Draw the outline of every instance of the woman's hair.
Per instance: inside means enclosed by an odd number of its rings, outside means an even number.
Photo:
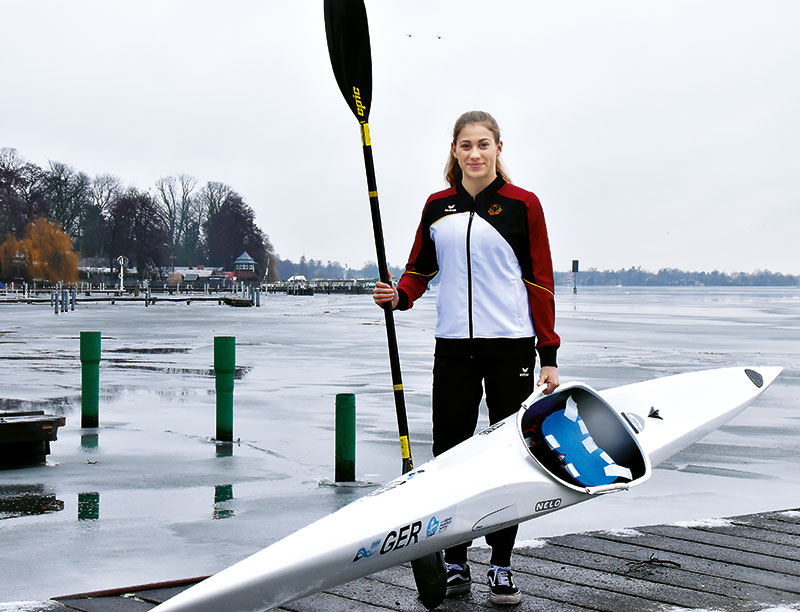
[[[492,134],[496,144],[500,142],[500,130],[497,122],[489,113],[482,111],[469,111],[460,115],[455,124],[453,130],[453,144],[457,144],[458,136],[463,128],[470,124],[480,124],[487,128]],[[450,153],[445,170],[445,178],[450,186],[455,186],[461,182],[463,175],[457,159]],[[496,172],[500,176],[507,182],[511,182],[504,170],[498,157],[496,164]]]

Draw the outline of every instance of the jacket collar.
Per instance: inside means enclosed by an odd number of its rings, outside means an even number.
[[[506,184],[506,181],[498,174],[496,178],[486,187],[476,195],[475,200],[476,203],[484,200],[494,195]],[[472,197],[465,189],[460,181],[456,185],[456,191],[460,196],[468,198],[472,201]]]

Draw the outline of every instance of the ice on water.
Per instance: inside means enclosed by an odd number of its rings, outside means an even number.
[[[219,570],[372,490],[368,488],[319,486],[333,479],[335,394],[344,392],[357,394],[357,479],[378,482],[396,477],[401,468],[382,314],[367,296],[320,295],[302,296],[268,295],[260,308],[239,309],[211,304],[79,304],[76,311],[57,315],[44,306],[0,304],[0,407],[40,408],[67,416],[46,466],[0,471],[0,537],[6,562],[0,576],[0,600],[39,600],[62,594],[208,574]],[[645,524],[701,520],[757,511],[796,508],[800,479],[800,420],[797,416],[800,361],[800,291],[796,288],[580,288],[576,296],[570,287],[558,292],[558,329],[564,344],[559,356],[561,379],[582,381],[598,389],[691,370],[740,365],[783,365],[784,373],[752,408],[657,470],[645,487],[593,501],[590,513],[581,504],[522,525],[520,541],[576,531],[629,528]],[[396,314],[414,461],[418,465],[430,458],[430,395],[435,299],[425,295],[410,312]],[[235,335],[239,371],[236,383],[233,451],[214,444],[213,337]],[[79,331],[102,331],[100,429],[80,429]]]

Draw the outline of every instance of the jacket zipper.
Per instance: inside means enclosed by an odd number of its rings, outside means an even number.
[[[474,334],[473,323],[473,303],[472,280],[471,249],[471,229],[475,212],[473,202],[473,210],[471,210],[466,234],[466,252],[467,274],[468,308],[468,323],[470,347],[470,356],[473,356],[473,339]]]

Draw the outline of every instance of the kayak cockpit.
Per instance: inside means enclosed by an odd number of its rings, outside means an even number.
[[[565,486],[588,493],[596,494],[626,489],[646,481],[651,475],[650,461],[637,441],[635,434],[621,416],[590,387],[581,383],[568,383],[549,395],[533,396],[523,404],[518,423],[527,451],[548,474]]]

